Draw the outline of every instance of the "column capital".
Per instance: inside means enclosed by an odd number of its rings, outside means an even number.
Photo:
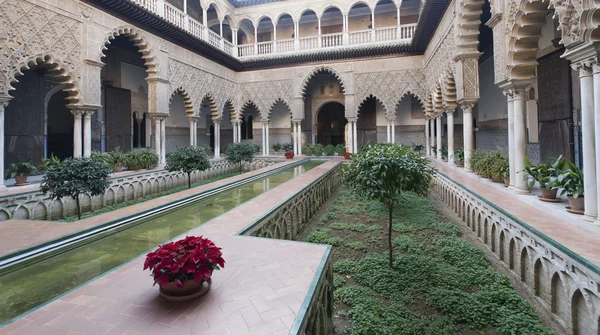
[[[453,114],[456,109],[457,106],[444,106],[444,113],[449,114]]]
[[[188,115],[187,117],[189,121],[196,121],[200,120],[200,116],[192,115]]]
[[[395,122],[396,119],[396,115],[388,115],[387,114],[386,119],[391,122]]]
[[[348,117],[346,118],[348,122],[356,122],[357,120],[357,118],[355,117]]]
[[[593,72],[597,73],[600,72],[600,68],[598,67],[599,63],[599,56],[594,56],[592,57],[586,58],[572,63],[571,65],[572,69],[578,71],[580,78],[584,77],[591,76]]]
[[[464,114],[471,113],[472,113],[472,110],[476,102],[464,101],[459,104]]]

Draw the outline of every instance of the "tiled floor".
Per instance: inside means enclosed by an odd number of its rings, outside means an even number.
[[[84,219],[76,222],[38,221],[30,220],[11,220],[0,222],[0,255],[4,255],[25,248],[30,247],[73,233],[86,229],[120,218],[154,208],[160,205],[174,201],[180,198],[203,192],[248,177],[290,164],[293,162],[288,160],[238,176],[235,176],[220,180],[184,191],[153,199],[148,201]]]
[[[596,228],[582,226],[593,224],[589,222],[585,222],[573,215],[552,215],[566,204],[554,204],[552,211],[543,206],[534,205],[535,201],[539,202],[535,194],[525,195],[518,195],[505,189],[502,185],[489,183],[474,177],[474,175],[466,173],[463,169],[452,167],[443,162],[433,160],[431,164],[442,173],[516,217],[567,248],[578,254],[597,266],[600,266],[600,244],[598,240],[600,236]]]
[[[281,200],[290,197],[310,182],[330,169],[338,161],[329,161],[282,185],[191,231],[190,234],[210,237],[217,245],[223,248],[227,266],[213,275],[213,286],[207,295],[193,302],[178,304],[171,304],[158,297],[158,288],[152,286],[152,279],[148,272],[143,272],[143,256],[89,283],[0,329],[0,334],[217,334],[288,334],[317,270],[319,264],[326,250],[326,246],[286,241],[237,236],[234,235],[277,204],[273,199]]]

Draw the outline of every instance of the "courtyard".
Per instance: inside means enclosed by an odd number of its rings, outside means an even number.
[[[358,334],[600,334],[600,163],[600,30],[600,10],[597,1],[518,0],[342,0],[338,1],[282,0],[0,0],[0,202],[0,334]]]

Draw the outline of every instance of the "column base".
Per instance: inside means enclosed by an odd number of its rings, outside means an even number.
[[[530,194],[530,191],[527,189],[522,189],[517,187],[513,187],[512,190],[515,193],[521,195],[525,195]],[[510,190],[510,187],[509,188]]]

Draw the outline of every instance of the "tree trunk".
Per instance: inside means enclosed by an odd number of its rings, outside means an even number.
[[[188,189],[191,189],[191,173],[186,174],[188,175]]]
[[[389,257],[389,267],[392,268],[393,264],[393,257],[392,236],[392,218],[393,208],[392,204],[387,203],[387,205],[389,213],[389,218],[388,237]]]
[[[77,210],[78,220],[82,219],[81,218],[81,210],[79,196],[76,196],[75,198]]]
[[[239,168],[240,174],[244,173],[243,172],[243,163],[240,163]]]

